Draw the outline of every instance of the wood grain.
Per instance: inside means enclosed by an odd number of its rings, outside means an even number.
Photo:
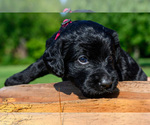
[[[95,99],[88,99],[83,96],[79,89],[74,86],[71,82],[66,82],[50,84],[46,84],[26,85],[22,85],[10,87],[5,87],[1,89],[0,90],[0,102],[1,100],[0,108],[0,112],[150,112],[150,82],[148,81],[141,81],[143,82],[135,81],[130,81],[126,82],[119,82],[118,89],[119,87],[120,92],[116,91],[117,92],[105,98]]]
[[[119,82],[118,87],[119,91],[117,91],[107,97],[103,98],[95,99],[88,99],[82,95],[81,91],[77,88],[70,82],[67,82],[48,84],[22,85],[9,87],[5,87],[0,90],[0,125],[27,125],[25,124],[32,125],[91,125],[98,125],[101,123],[107,125],[122,125],[120,124],[129,125],[150,125],[150,81],[125,81],[123,82]]]
[[[61,101],[71,101],[76,100],[85,99],[87,98],[82,95],[81,91],[70,82],[63,82],[61,83],[42,84],[26,85],[22,85],[7,87],[0,89],[0,103],[2,103],[4,101],[8,100],[8,98],[13,98],[13,101],[11,102],[35,102],[33,103],[40,102],[58,102],[59,100],[59,92],[61,96]],[[135,99],[149,99],[150,97],[150,81],[141,81],[143,82],[137,81],[125,81],[123,82],[119,82],[118,87],[118,88],[120,91],[108,96],[107,98],[116,98]]]
[[[99,124],[108,125],[149,125],[150,123],[150,113],[62,113],[60,118],[60,114],[58,113],[13,113],[10,115],[9,115],[5,113],[1,113],[0,116],[0,124],[3,125],[101,125]]]

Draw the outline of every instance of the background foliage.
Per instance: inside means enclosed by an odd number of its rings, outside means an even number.
[[[146,57],[150,57],[150,13],[74,13],[65,15],[58,13],[1,13],[0,16],[0,54],[1,56],[0,61],[0,65],[15,64],[28,64],[33,62],[39,58],[43,54],[45,47],[45,41],[50,37],[57,31],[59,30],[62,20],[69,17],[72,21],[77,20],[91,20],[99,23],[118,32],[119,37],[121,46],[131,55],[136,59],[140,57],[144,58]]]

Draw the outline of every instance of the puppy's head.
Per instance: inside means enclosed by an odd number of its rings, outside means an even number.
[[[68,79],[74,83],[78,87],[79,87],[83,94],[88,97],[102,97],[105,95],[112,93],[114,89],[115,89],[118,82],[118,75],[116,70],[117,54],[117,50],[119,47],[119,43],[118,39],[117,34],[116,32],[101,25],[91,21],[74,21],[62,30],[60,35],[57,40],[52,40],[50,45],[45,52],[43,58],[46,65],[50,72],[51,72],[58,76],[67,78]]]

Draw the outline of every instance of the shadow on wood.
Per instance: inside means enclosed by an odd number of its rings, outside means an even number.
[[[84,97],[80,90],[76,87],[75,86],[72,82],[72,84],[66,84],[66,82],[62,82],[60,83],[55,83],[54,85],[55,89],[59,92],[61,92],[65,94],[70,95],[73,93],[73,94],[78,96],[79,99],[86,99],[85,95]],[[117,87],[114,92],[114,93],[107,95],[106,95],[101,98],[105,98],[103,97],[108,98],[117,98],[119,94],[119,90]]]

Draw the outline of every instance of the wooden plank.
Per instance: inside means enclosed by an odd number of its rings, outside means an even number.
[[[150,81],[127,81],[129,82],[124,81],[119,83],[118,87],[120,91],[119,93],[117,92],[106,98],[94,99],[88,99],[83,96],[79,89],[75,87],[72,83],[68,82],[49,84],[24,85],[15,86],[11,87],[5,87],[0,90],[0,125],[20,124],[23,125],[29,124],[30,125],[50,125],[48,124],[57,125],[98,125],[103,122],[106,125],[134,124],[141,125],[150,125]]]
[[[61,97],[62,101],[77,100],[80,98],[85,98],[82,94],[79,89],[74,86],[71,82],[61,82],[63,83],[59,83],[43,84],[25,85],[13,86],[9,87],[5,87],[1,89],[0,90],[0,98],[3,98],[0,100],[5,100],[5,98],[14,98],[15,102],[58,102],[59,100],[59,90],[61,94]]]
[[[44,84],[25,85],[14,86],[10,87],[5,87],[1,89],[0,90],[0,103],[7,100],[4,98],[14,98],[12,102],[54,102],[58,102],[59,100],[59,95],[61,95],[61,101],[70,101],[82,99],[87,99],[82,95],[81,91],[70,82],[61,82],[63,83]],[[126,82],[120,82],[119,83],[118,87],[120,91],[119,93],[117,92],[108,97],[110,98],[118,98],[137,99],[149,99],[150,97],[150,81],[130,81]]]
[[[28,103],[20,104],[9,103],[5,104],[0,104],[0,112],[39,112],[140,112],[150,112],[150,99],[111,99],[88,99],[84,100],[70,101],[65,101],[61,102],[61,106],[59,102],[51,103],[34,103],[26,104]]]
[[[102,124],[107,125],[149,125],[150,123],[150,113],[60,113],[62,114],[58,113],[12,113],[8,115],[9,114],[4,113],[0,113],[0,124],[3,125],[98,125]]]
[[[72,83],[68,82],[59,83],[53,84],[44,84],[28,85],[24,85],[9,87],[5,87],[0,90],[1,103],[0,106],[0,112],[150,112],[150,82],[148,81],[142,82],[136,81],[131,81],[127,82],[120,82],[118,86],[119,90],[120,88],[120,93],[115,93],[108,97],[110,98],[92,99],[88,99],[83,96],[79,89],[75,87]]]
[[[122,81],[124,82],[119,82],[118,86],[116,87],[118,87],[120,91],[132,92],[143,93],[150,93],[150,81]]]

